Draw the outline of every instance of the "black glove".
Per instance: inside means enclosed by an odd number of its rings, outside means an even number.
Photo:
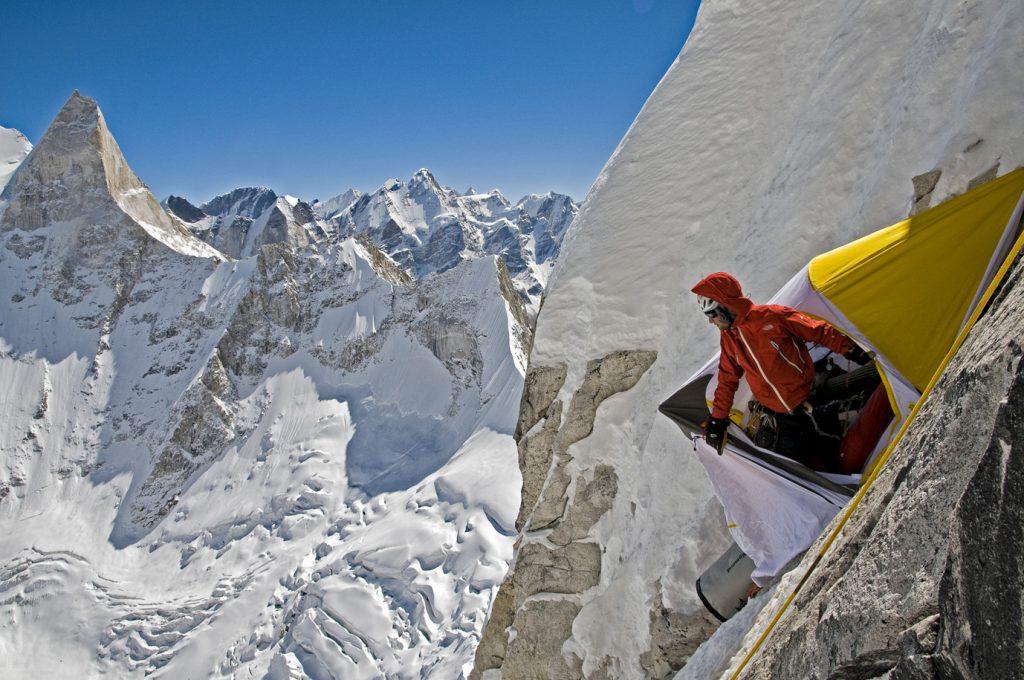
[[[721,418],[712,418],[704,424],[704,433],[705,441],[722,456],[726,439],[726,433],[730,420]]]
[[[869,353],[865,351],[859,346],[855,345],[853,348],[845,353],[844,357],[861,366],[866,365],[872,361],[872,358]]]

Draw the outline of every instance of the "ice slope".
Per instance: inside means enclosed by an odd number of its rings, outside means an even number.
[[[10,177],[24,158],[28,155],[32,148],[31,144],[25,136],[17,130],[0,126],[0,191],[5,186]]]
[[[0,197],[0,383],[8,387],[0,397],[0,528],[0,674],[4,677],[457,677],[472,657],[487,607],[510,561],[520,482],[512,433],[529,337],[521,304],[498,258],[479,258],[416,282],[374,245],[349,238],[300,245],[287,240],[262,246],[253,257],[230,261],[164,213],[126,165],[95,103],[75,93]]]
[[[700,613],[692,582],[723,546],[723,531],[705,532],[710,491],[703,473],[677,429],[655,410],[716,348],[717,336],[699,313],[688,290],[702,276],[721,269],[735,273],[755,300],[764,301],[815,254],[905,217],[917,198],[911,179],[933,170],[942,171],[933,191],[920,190],[932,204],[966,189],[972,180],[1014,169],[1024,161],[1024,129],[1018,120],[1024,87],[1016,72],[1023,56],[1024,5],[990,0],[918,0],[896,3],[874,0],[856,3],[710,0],[702,5],[693,33],[593,185],[567,236],[538,321],[530,370],[566,363],[568,375],[557,396],[566,407],[583,379],[588,362],[618,350],[657,350],[658,359],[636,387],[601,406],[592,435],[572,447],[572,483],[562,496],[570,499],[596,465],[613,465],[620,485],[613,505],[588,536],[602,545],[600,585],[570,600],[582,607],[567,629],[570,637],[554,654],[586,675],[602,671],[613,677],[643,677],[657,656],[669,659],[657,675],[679,667],[706,629],[660,628],[661,605],[685,618]],[[552,637],[564,628],[523,618],[515,639]]]

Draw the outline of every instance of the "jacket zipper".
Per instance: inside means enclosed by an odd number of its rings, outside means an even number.
[[[799,366],[790,360],[783,352],[779,346],[775,341],[770,341],[771,345],[783,359],[785,361],[795,369],[798,373],[803,374],[803,369]]]
[[[748,353],[753,361],[765,382],[770,386],[782,405],[786,408],[787,412],[792,412],[792,409],[784,399],[779,391],[773,383],[768,378],[756,356],[750,347],[743,334],[742,329],[737,327],[737,331],[741,340],[746,348]]]

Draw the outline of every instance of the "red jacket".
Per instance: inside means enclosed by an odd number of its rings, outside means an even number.
[[[809,396],[815,369],[805,342],[818,343],[842,355],[855,347],[853,341],[824,321],[814,319],[792,308],[780,305],[757,305],[743,295],[739,281],[727,273],[718,272],[703,279],[693,288],[693,292],[719,302],[735,315],[732,327],[721,332],[718,384],[713,401],[712,418],[727,418],[741,377],[745,376],[755,398],[767,408],[780,413],[790,413]]]

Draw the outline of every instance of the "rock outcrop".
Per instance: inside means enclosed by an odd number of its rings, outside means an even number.
[[[562,646],[572,636],[572,623],[580,610],[579,597],[600,582],[602,557],[600,544],[588,539],[591,529],[612,506],[618,490],[618,477],[614,467],[603,463],[592,467],[576,464],[569,447],[591,435],[598,407],[610,396],[632,389],[657,358],[653,351],[619,351],[588,363],[584,379],[573,393],[563,416],[562,402],[555,399],[566,379],[565,366],[533,366],[528,373],[520,407],[519,436],[520,466],[523,473],[522,500],[516,526],[521,531],[515,566],[496,598],[477,656],[472,678],[480,678],[486,670],[499,668],[512,678],[580,678],[579,658],[567,664],[562,655]]]

